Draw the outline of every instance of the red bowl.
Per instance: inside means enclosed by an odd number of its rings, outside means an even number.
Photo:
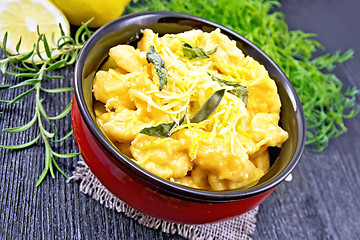
[[[280,68],[261,50],[244,37],[214,22],[186,14],[171,12],[144,12],[124,16],[104,26],[95,32],[87,42],[81,51],[75,67],[75,94],[72,109],[72,120],[74,133],[77,144],[86,163],[94,174],[106,188],[123,201],[137,210],[157,218],[174,222],[193,224],[199,224],[213,222],[237,216],[250,210],[260,204],[272,192],[276,185],[285,179],[297,164],[303,151],[305,143],[306,130],[304,114],[300,101],[292,85]],[[254,187],[223,191],[210,191],[195,189],[179,185],[158,177],[143,169],[116,148],[101,130],[97,127],[93,110],[92,82],[95,74],[108,55],[108,50],[115,45],[136,42],[139,38],[143,28],[148,28],[160,34],[171,33],[177,33],[193,29],[200,29],[206,32],[210,32],[218,28],[231,39],[236,41],[239,48],[243,51],[245,55],[249,55],[265,66],[271,78],[275,80],[282,104],[282,108],[280,116],[280,126],[289,133],[289,138],[280,149],[272,148],[271,153],[271,168]]]

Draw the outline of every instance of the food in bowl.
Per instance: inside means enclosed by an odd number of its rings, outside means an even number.
[[[92,172],[107,189],[120,199],[137,210],[157,218],[173,222],[192,224],[200,224],[214,222],[230,218],[244,213],[257,206],[267,198],[278,184],[282,182],[293,170],[299,161],[305,145],[306,134],[306,126],[304,114],[300,101],[293,86],[278,66],[260,49],[244,37],[225,27],[205,19],[181,13],[169,12],[142,12],[124,16],[106,25],[95,32],[86,42],[80,53],[75,65],[74,78],[74,85],[75,93],[72,108],[72,123],[75,139],[84,160]],[[217,29],[234,41],[246,56],[250,56],[266,68],[269,75],[275,82],[281,102],[280,125],[288,134],[288,139],[282,144],[281,148],[269,148],[271,166],[264,176],[255,184],[248,187],[219,191],[213,191],[194,188],[181,185],[157,176],[144,169],[116,148],[98,125],[94,111],[94,99],[92,91],[94,76],[108,56],[111,48],[119,44],[127,44],[137,42],[143,29],[150,29],[162,36],[166,34],[175,34],[195,29],[199,29],[205,32],[210,32]],[[208,52],[214,49],[204,48]]]
[[[145,29],[136,49],[133,45],[122,44],[112,47],[109,51],[109,59],[96,74],[93,82],[94,110],[98,123],[108,137],[120,151],[146,170],[164,179],[190,187],[208,190],[227,190],[254,185],[270,168],[269,147],[279,147],[288,139],[288,133],[279,126],[281,104],[276,84],[270,77],[265,67],[251,57],[246,55],[236,46],[236,42],[231,40],[218,29],[208,32],[193,30],[161,36],[149,29]]]

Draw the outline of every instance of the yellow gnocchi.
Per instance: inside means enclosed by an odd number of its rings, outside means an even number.
[[[119,45],[109,49],[109,59],[96,74],[93,82],[94,110],[98,122],[115,146],[140,166],[152,173],[167,180],[190,187],[218,191],[249,186],[255,183],[269,170],[270,162],[268,147],[279,147],[288,139],[288,133],[279,126],[281,104],[276,85],[262,65],[249,56],[245,56],[235,43],[217,29],[208,33],[197,29],[177,34],[167,34],[161,37],[148,28],[142,31],[142,38],[135,47],[128,45]],[[216,104],[209,104],[215,93],[223,92]],[[206,109],[212,108],[205,116],[195,121]],[[150,48],[155,49],[156,56],[150,56]],[[143,129],[151,129],[151,134]]]

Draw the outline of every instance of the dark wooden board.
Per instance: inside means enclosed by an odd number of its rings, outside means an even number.
[[[19,151],[0,149],[1,162],[0,167],[0,239],[182,239],[178,236],[164,233],[144,227],[135,221],[105,207],[79,191],[79,185],[75,182],[66,183],[66,179],[57,172],[55,180],[49,177],[36,189],[35,184],[44,166],[44,148],[39,144],[31,148]],[[281,183],[264,203],[260,207],[254,239],[358,239],[360,235],[360,174],[360,131],[359,124],[360,116],[346,121],[349,132],[331,141],[329,147],[319,155],[306,150],[299,164],[293,172],[293,181]],[[282,1],[283,5],[280,10],[284,12],[290,29],[300,29],[318,34],[318,38],[328,51],[354,49],[356,53],[355,57],[337,68],[336,73],[343,81],[345,89],[350,86],[356,86],[360,90],[360,14],[360,0],[288,0]],[[0,118],[0,128],[14,127],[25,123],[31,119],[33,112],[33,102],[28,101],[23,104],[13,105],[0,104],[0,110],[5,112]],[[72,97],[71,93],[52,96],[45,95],[45,108],[50,109],[51,116],[58,114],[67,103]],[[0,144],[15,144],[33,139],[38,133],[31,128],[26,135],[0,133]],[[72,86],[73,68],[69,66],[58,73],[67,77],[63,80],[47,82],[46,87]],[[56,146],[54,150],[64,153],[77,151],[74,141],[70,140]],[[75,169],[77,158],[59,161],[60,167],[69,175]],[[0,99],[12,99],[21,89],[0,90]],[[60,124],[66,127],[57,130],[63,135],[71,129],[70,116]],[[1,76],[7,83],[13,80],[7,76]]]

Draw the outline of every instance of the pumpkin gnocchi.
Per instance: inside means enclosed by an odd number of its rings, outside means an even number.
[[[279,126],[281,104],[276,85],[262,65],[249,56],[245,56],[235,43],[217,29],[208,33],[197,29],[177,34],[167,34],[161,37],[149,29],[144,29],[136,48],[130,45],[118,45],[109,50],[109,59],[96,74],[93,82],[94,110],[98,122],[114,145],[136,163],[148,171],[167,180],[190,187],[211,190],[225,190],[248,186],[257,182],[270,168],[268,147],[279,147],[288,139],[288,133]],[[216,104],[210,103],[215,93],[222,89],[226,90]],[[150,48],[156,49],[156,55],[150,56]]]

